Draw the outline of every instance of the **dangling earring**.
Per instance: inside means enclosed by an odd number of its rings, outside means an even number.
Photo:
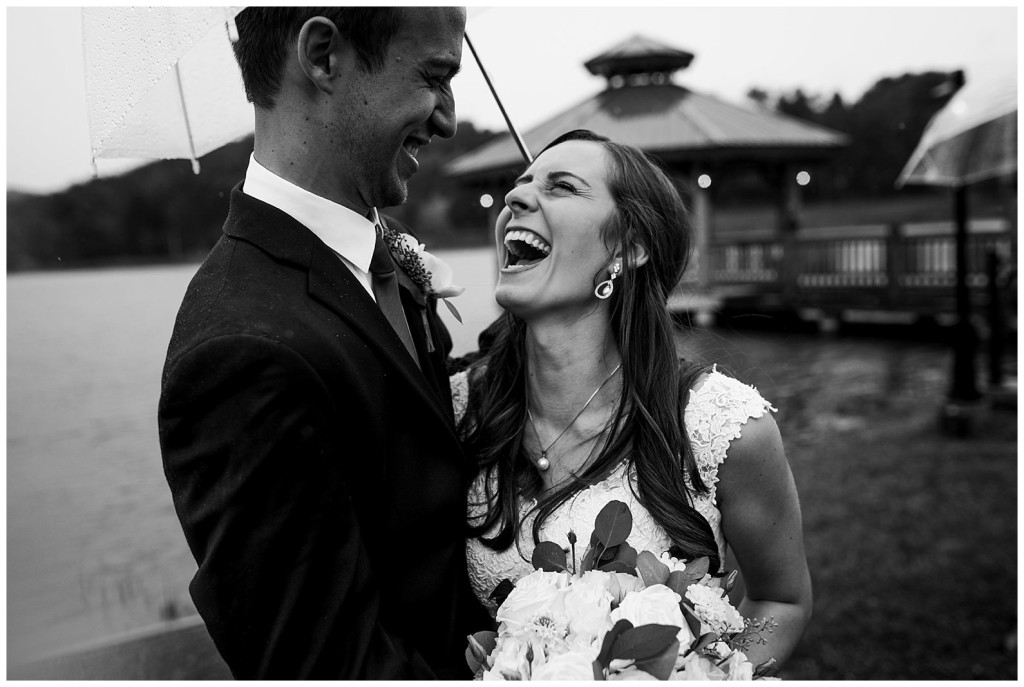
[[[615,262],[611,270],[609,279],[606,280],[599,283],[595,289],[594,293],[596,297],[603,300],[609,298],[612,294],[614,290],[614,281],[618,276],[621,269],[621,263]]]

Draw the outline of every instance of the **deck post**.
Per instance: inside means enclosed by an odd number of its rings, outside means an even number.
[[[950,394],[950,401],[976,401],[980,395],[976,387],[976,378],[975,357],[978,338],[971,320],[970,294],[967,283],[968,262],[967,257],[967,186],[957,186],[953,191],[955,226],[955,262],[956,278],[955,285],[957,321],[954,333],[954,361],[952,386]]]
[[[781,284],[784,301],[788,307],[796,308],[798,286],[798,277],[801,270],[799,248],[796,233],[799,228],[799,220],[801,204],[800,188],[796,182],[794,168],[791,164],[783,163],[776,168],[776,183],[778,190],[777,221],[776,226],[783,249],[783,263],[781,273]]]
[[[906,272],[905,257],[905,246],[902,240],[902,229],[901,225],[894,223],[888,226],[885,245],[886,299],[885,307],[896,310],[900,304],[901,288],[900,277]]]
[[[691,259],[692,273],[698,289],[702,293],[709,289],[711,267],[709,263],[710,257],[709,247],[710,227],[710,195],[709,191],[692,182],[688,186],[688,190],[691,200],[691,213],[693,228],[693,253]]]

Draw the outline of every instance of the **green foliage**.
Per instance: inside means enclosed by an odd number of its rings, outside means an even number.
[[[538,544],[534,550],[531,558],[531,562],[534,568],[543,570],[549,572],[561,572],[567,570],[567,563],[565,553],[561,547],[554,543],[549,541],[543,541]]]
[[[669,568],[657,558],[654,554],[649,551],[643,551],[637,557],[637,567],[645,586],[650,586],[656,584],[665,584],[669,576]]]
[[[220,236],[232,188],[243,179],[253,145],[251,137],[219,149],[201,158],[202,173],[194,175],[187,160],[158,161],[115,177],[94,180],[48,196],[8,192],[7,213],[8,271],[47,269],[104,264],[192,261],[202,260]],[[409,225],[425,243],[433,247],[475,243],[481,245],[490,240],[485,211],[479,204],[479,190],[463,188],[440,172],[442,166],[454,157],[483,144],[495,134],[477,130],[469,123],[460,123],[459,133],[450,140],[437,140],[420,150],[420,170],[410,183],[409,203],[400,208],[388,209],[388,213]]]
[[[465,657],[471,671],[475,674],[479,671],[486,668],[486,659],[496,646],[496,641],[499,633],[492,631],[481,631],[467,636],[467,647],[465,651]]]
[[[894,184],[900,172],[916,146],[927,124],[938,110],[947,103],[954,91],[941,87],[956,77],[956,73],[929,72],[921,74],[910,74],[878,80],[854,105],[846,106],[837,93],[823,105],[821,97],[804,93],[801,89],[778,96],[775,107],[779,113],[798,118],[849,135],[850,144],[814,175],[817,182],[806,190],[811,198],[816,194],[834,198],[849,194],[873,196],[897,194]],[[769,99],[765,91],[753,88],[747,96],[763,103]]]

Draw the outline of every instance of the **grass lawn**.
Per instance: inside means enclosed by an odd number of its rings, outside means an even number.
[[[900,341],[734,332],[698,335],[691,343],[704,356],[725,363],[779,408],[778,419],[801,498],[807,554],[814,584],[815,610],[802,644],[781,675],[788,679],[1016,679],[1017,535],[1016,411],[990,410],[983,414],[973,438],[955,439],[938,432],[937,416],[948,387],[949,351],[943,346]]]

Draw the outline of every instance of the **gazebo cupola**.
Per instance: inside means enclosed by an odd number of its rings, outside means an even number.
[[[584,63],[585,68],[593,75],[606,77],[608,88],[628,86],[658,85],[672,83],[672,73],[688,68],[694,57],[693,53],[671,47],[641,36],[633,36]]]

